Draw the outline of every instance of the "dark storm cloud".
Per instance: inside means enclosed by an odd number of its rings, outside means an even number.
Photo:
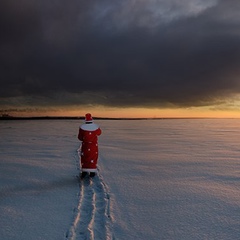
[[[0,78],[1,83],[0,94],[2,105],[10,105],[21,99],[22,103],[42,105],[95,104],[118,106],[196,106],[213,104],[240,92],[240,83],[238,79],[240,66],[240,2],[231,0],[221,1],[214,0],[168,1],[138,0],[119,1],[107,0],[102,1],[92,0],[86,1],[74,0],[70,2],[65,0],[51,1],[23,0],[19,1],[9,0],[1,0],[0,5]]]

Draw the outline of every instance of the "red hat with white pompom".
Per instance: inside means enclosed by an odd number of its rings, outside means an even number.
[[[90,113],[87,113],[85,116],[85,123],[89,123],[93,122],[93,119]]]

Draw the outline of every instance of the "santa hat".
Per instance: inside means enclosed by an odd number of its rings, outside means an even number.
[[[90,113],[87,113],[85,116],[85,123],[89,123],[93,122],[93,119]]]

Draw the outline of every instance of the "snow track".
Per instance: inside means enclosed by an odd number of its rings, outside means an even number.
[[[99,174],[93,178],[87,177],[80,181],[79,186],[80,187],[78,204],[74,211],[74,218],[71,226],[66,235],[67,240],[89,240],[109,240],[114,239],[112,235],[111,225],[110,204],[110,197],[106,186],[103,181],[102,177]]]

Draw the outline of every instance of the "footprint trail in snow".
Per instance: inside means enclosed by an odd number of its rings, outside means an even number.
[[[80,186],[79,199],[78,204],[74,212],[74,218],[72,224],[70,228],[66,234],[66,240],[84,240],[82,239],[91,240],[110,240],[114,239],[112,235],[111,225],[110,206],[110,197],[107,188],[102,179],[101,175],[97,175],[93,178],[87,177],[80,181],[79,186]]]

